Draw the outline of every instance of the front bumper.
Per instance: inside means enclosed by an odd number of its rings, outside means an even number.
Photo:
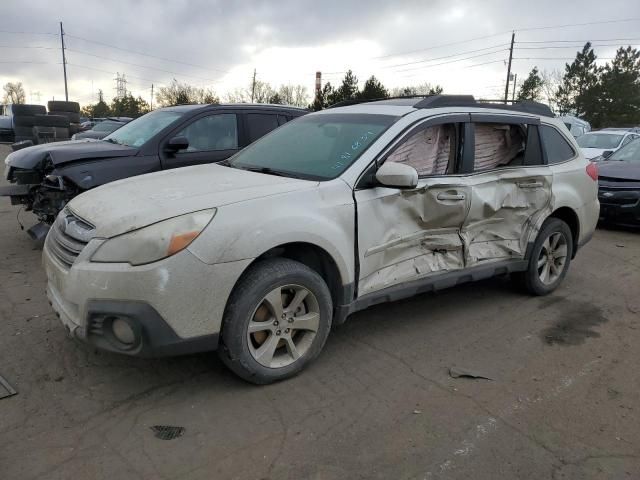
[[[251,260],[212,265],[203,263],[187,250],[153,264],[135,267],[128,264],[92,263],[88,260],[103,241],[96,239],[89,242],[69,269],[50,253],[48,237],[43,253],[43,262],[47,277],[47,295],[52,306],[71,336],[102,349],[135,356],[159,356],[183,354],[216,349],[225,306],[235,282]],[[135,333],[136,341],[127,345],[118,341],[110,328],[115,318],[125,321]]]
[[[622,189],[604,188],[600,187],[598,195],[600,202],[600,221],[621,225],[640,226],[640,187],[636,189]]]

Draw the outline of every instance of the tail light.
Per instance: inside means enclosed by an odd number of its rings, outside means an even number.
[[[597,181],[599,172],[598,171],[598,167],[596,163],[592,162],[591,162],[587,165],[586,169],[586,173],[595,181]]]

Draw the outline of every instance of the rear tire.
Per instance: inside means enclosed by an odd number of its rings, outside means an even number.
[[[267,384],[294,376],[318,356],[326,341],[331,327],[332,317],[332,301],[328,287],[318,273],[301,263],[283,258],[275,258],[261,261],[253,266],[244,274],[235,287],[229,300],[223,320],[221,342],[218,353],[223,362],[235,373],[246,381],[257,384]]]
[[[573,252],[573,237],[569,226],[563,221],[557,218],[551,217],[544,222],[531,251],[527,270],[513,274],[512,278],[531,294],[539,296],[546,295],[554,291],[563,280],[569,268]]]

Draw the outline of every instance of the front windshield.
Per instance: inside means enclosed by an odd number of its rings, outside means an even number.
[[[636,140],[631,142],[610,156],[605,160],[609,161],[620,161],[640,163],[640,140]]]
[[[578,145],[583,148],[611,149],[615,149],[620,143],[624,135],[597,133],[590,133],[580,136],[577,140]]]
[[[137,147],[141,146],[170,124],[182,116],[181,112],[162,110],[156,110],[140,117],[122,126],[104,138],[104,140],[119,144]]]
[[[229,163],[231,167],[261,171],[295,177],[319,180],[326,180],[335,178],[348,168],[376,139],[384,131],[398,119],[393,116],[369,114],[352,114],[328,113],[301,117],[279,128],[235,155]]]
[[[92,130],[98,132],[112,132],[116,129],[123,124],[118,122],[112,122],[104,121],[106,122],[101,122],[95,125]]]

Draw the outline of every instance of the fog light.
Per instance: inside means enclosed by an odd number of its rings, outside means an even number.
[[[128,322],[120,318],[117,318],[112,321],[111,328],[113,334],[116,339],[120,342],[126,345],[131,345],[135,342],[136,338],[135,332]]]

